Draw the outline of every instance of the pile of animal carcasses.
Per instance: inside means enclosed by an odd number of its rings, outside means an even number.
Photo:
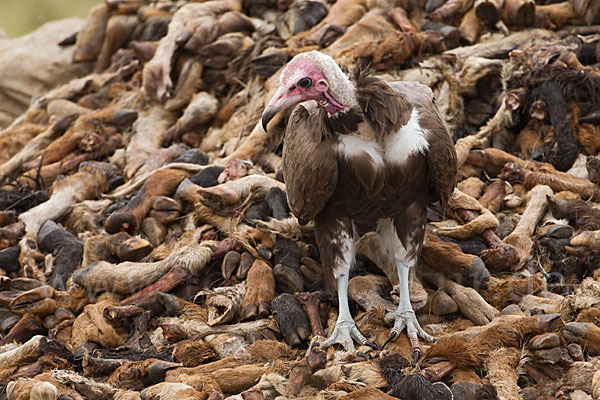
[[[183,1],[107,0],[91,9],[81,28],[53,41],[68,57],[63,63],[80,67],[70,80],[32,98],[27,109],[0,133],[0,397],[11,399],[407,399],[600,399],[600,256],[600,71],[600,6],[593,1],[475,0],[339,0]],[[460,167],[457,187],[447,207],[430,206],[423,253],[410,286],[410,297],[420,323],[438,342],[423,343],[419,364],[411,365],[411,344],[404,333],[379,352],[361,346],[352,354],[334,346],[325,351],[308,347],[332,332],[337,315],[336,294],[326,287],[312,225],[301,225],[289,211],[281,169],[281,142],[288,115],[273,118],[268,137],[260,125],[260,115],[277,87],[279,71],[294,55],[314,48],[330,55],[348,72],[365,67],[384,78],[421,82],[431,87],[455,143]],[[357,261],[348,286],[352,314],[365,337],[381,346],[392,327],[384,315],[398,303],[395,268],[376,232],[362,232],[356,244]],[[14,63],[28,69],[26,58],[0,56],[0,64]],[[7,94],[12,81],[0,83]],[[51,70],[38,77],[51,80]]]

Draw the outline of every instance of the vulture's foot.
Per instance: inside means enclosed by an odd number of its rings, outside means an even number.
[[[379,350],[379,347],[374,343],[367,340],[361,333],[356,326],[355,322],[350,318],[338,318],[333,334],[321,344],[316,342],[312,345],[315,347],[325,348],[337,344],[342,345],[347,352],[354,352],[354,340],[355,340],[363,345],[369,346],[375,350]]]
[[[391,341],[394,339],[406,328],[408,337],[410,341],[413,355],[413,363],[416,364],[421,355],[421,350],[418,337],[419,336],[429,342],[433,342],[437,341],[435,338],[424,331],[417,320],[415,313],[412,309],[403,309],[405,310],[399,309],[393,312],[386,314],[385,319],[388,321],[394,320],[394,326],[391,331],[389,336],[384,343],[382,347],[383,348]]]

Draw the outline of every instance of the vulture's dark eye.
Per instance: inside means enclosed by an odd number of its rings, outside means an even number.
[[[312,85],[312,81],[311,78],[305,77],[298,81],[297,86],[303,89],[307,89]]]

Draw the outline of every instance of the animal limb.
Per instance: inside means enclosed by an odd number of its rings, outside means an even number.
[[[310,334],[310,324],[308,318],[297,300],[290,293],[284,293],[273,299],[272,303],[273,311],[277,318],[280,330],[286,341],[291,347],[297,347],[307,340]]]
[[[504,242],[516,248],[519,255],[519,262],[512,266],[513,270],[517,270],[523,267],[533,254],[533,248],[534,244],[531,238],[538,223],[547,210],[548,205],[547,196],[551,196],[553,193],[551,188],[545,185],[539,185],[531,189],[529,203],[514,231],[504,239]]]
[[[540,167],[537,171],[529,171],[514,163],[507,163],[503,168],[499,177],[507,180],[510,182],[522,182],[524,187],[529,190],[538,185],[548,185],[554,192],[566,191],[570,191],[577,194],[586,200],[590,199],[596,201],[600,200],[600,191],[597,190],[595,184],[587,179],[576,177],[572,175],[554,170],[554,168],[545,166]]]
[[[600,354],[600,328],[592,323],[582,322],[571,322],[566,324],[561,334],[568,342],[580,344],[587,351],[592,354]]]
[[[155,282],[163,275],[179,266],[193,274],[202,270],[210,260],[215,242],[203,242],[201,245],[194,244],[180,248],[172,253],[164,260],[152,263],[125,262],[115,265],[102,261],[79,270],[74,273],[72,278],[74,282],[94,293],[109,292],[123,294],[131,294]]]
[[[439,342],[432,345],[425,355],[425,359],[446,359],[454,364],[459,368],[481,367],[492,351],[503,348],[520,348],[522,339],[528,335],[533,335],[548,332],[552,332],[555,328],[560,317],[559,313],[527,317],[523,316],[508,316],[500,317],[485,326],[470,327],[460,332],[452,333],[441,338]]]
[[[25,313],[4,337],[0,343],[2,346],[13,342],[24,343],[36,335],[42,335],[48,330],[40,318],[30,313]]]
[[[313,336],[326,336],[322,326],[319,313],[319,308],[318,304],[319,292],[313,292],[309,293],[303,292],[305,293],[296,293],[295,295],[296,299],[300,302],[304,309],[309,319]]]
[[[38,235],[38,243],[41,250],[45,252],[55,254],[54,265],[55,265],[53,273],[49,280],[49,284],[57,290],[61,290],[65,288],[68,279],[80,264],[83,256],[83,243],[74,236],[50,219],[42,226]]]
[[[242,320],[254,319],[259,316],[266,317],[270,314],[270,308],[271,302],[275,296],[275,282],[271,268],[264,260],[256,259],[248,272],[247,279],[247,288],[241,315]]]
[[[200,296],[205,298],[205,304],[208,310],[208,317],[207,324],[210,326],[226,323],[238,317],[241,312],[242,306],[246,292],[246,281],[236,285],[227,287],[219,287],[212,289],[206,289],[199,292],[195,297],[195,301]],[[233,253],[229,251],[227,254]]]
[[[517,383],[518,376],[516,370],[518,364],[521,357],[520,351],[513,348],[501,348],[491,352],[488,356],[485,363],[490,383],[495,387],[498,394],[498,399],[504,400],[522,398],[519,394],[519,387]]]
[[[89,237],[85,240],[83,248],[83,257],[81,264],[84,268],[97,261],[119,262],[122,261],[138,261],[147,255],[152,251],[152,247],[150,243],[144,239],[138,237],[134,237],[125,232],[121,232],[111,235],[103,234]]]
[[[73,61],[78,62],[94,60],[99,55],[104,37],[106,27],[110,14],[107,4],[99,4],[96,6],[91,8],[85,23],[77,36],[77,40],[75,50],[73,54]]]
[[[444,241],[430,231],[426,231],[422,252],[422,258],[431,268],[444,273],[447,277],[462,281],[464,280],[466,284],[472,287],[487,287],[487,282],[490,276],[484,263],[479,257],[472,255],[463,253],[458,245],[453,243]]]
[[[352,300],[358,303],[363,309],[368,310],[381,305],[387,312],[392,312],[398,307],[390,301],[383,298],[380,292],[389,282],[383,277],[371,274],[371,275],[356,276],[350,279],[348,287],[348,294]]]
[[[294,365],[290,373],[289,382],[284,395],[293,397],[299,395],[302,388],[307,379],[315,372],[325,366],[327,359],[325,352],[317,351],[310,351],[305,357]]]
[[[174,168],[168,168],[159,170],[152,174],[135,196],[124,208],[115,212],[108,217],[104,224],[105,228],[108,233],[116,233],[120,231],[126,231],[132,234],[136,232],[139,228],[143,219],[150,210],[156,196],[168,195],[173,192],[183,179],[191,175],[190,171]]]
[[[431,282],[435,286],[439,289],[442,289],[451,296],[456,303],[463,314],[477,325],[484,325],[488,323],[499,314],[499,311],[487,303],[476,290],[462,286],[447,278],[443,274],[433,271],[427,267],[423,266],[424,278]]]

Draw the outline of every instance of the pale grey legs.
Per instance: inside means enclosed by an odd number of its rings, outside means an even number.
[[[354,340],[375,349],[379,349],[377,345],[367,340],[359,331],[350,313],[348,301],[348,296],[347,292],[348,286],[348,275],[346,272],[337,278],[339,309],[338,317],[334,331],[328,339],[321,343],[313,344],[322,348],[330,346],[337,343],[342,345],[347,352],[354,352]]]
[[[399,291],[400,301],[396,311],[386,314],[386,321],[394,320],[394,325],[388,337],[382,347],[383,347],[397,336],[406,328],[408,337],[412,347],[414,363],[418,362],[421,352],[418,336],[430,342],[437,340],[428,334],[420,327],[410,301],[409,288],[409,267],[402,262],[397,261],[397,265],[399,281]]]

